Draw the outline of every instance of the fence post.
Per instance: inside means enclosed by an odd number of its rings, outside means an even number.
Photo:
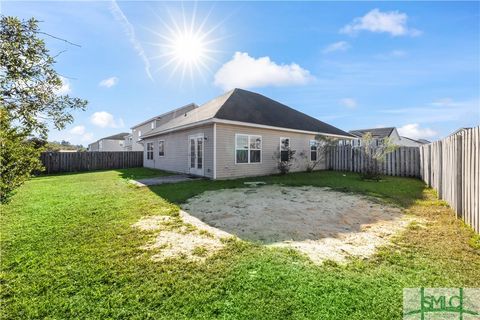
[[[456,201],[456,206],[455,210],[458,218],[462,216],[462,204],[463,192],[462,185],[463,187],[462,174],[462,169],[463,171],[462,164],[463,166],[462,159],[463,152],[462,147],[462,135],[458,134],[456,138],[456,175],[456,195],[455,193]]]

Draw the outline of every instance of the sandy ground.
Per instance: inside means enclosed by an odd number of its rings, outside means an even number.
[[[150,216],[144,217],[132,226],[143,231],[156,231],[160,232],[155,236],[154,240],[141,248],[147,250],[156,250],[160,252],[153,255],[152,259],[157,261],[169,258],[174,258],[183,257],[189,260],[203,260],[210,255],[224,246],[222,240],[233,236],[223,231],[212,227],[204,223],[198,219],[180,210],[180,219],[183,225],[178,226],[175,222],[176,218],[168,216]]]
[[[191,199],[183,206],[180,215],[181,223],[171,225],[174,218],[163,216],[144,217],[133,226],[141,230],[158,233],[152,242],[143,247],[147,250],[157,249],[158,253],[153,256],[154,261],[172,257],[183,257],[193,260],[201,260],[223,247],[222,239],[235,236],[241,239],[255,242],[274,247],[293,248],[307,255],[314,263],[320,263],[326,259],[345,263],[349,257],[369,257],[374,253],[377,247],[388,243],[391,236],[405,228],[414,218],[403,215],[400,209],[379,204],[359,195],[332,191],[326,188],[304,187],[273,186],[207,191]]]
[[[254,188],[229,189],[205,192],[189,200],[181,209],[211,226],[245,240],[257,242],[271,246],[294,248],[307,255],[312,261],[319,263],[327,259],[344,263],[349,256],[370,257],[378,246],[387,244],[390,237],[403,229],[412,221],[412,217],[403,216],[401,209],[378,204],[358,195],[332,191],[326,188],[304,187],[290,187],[274,185]]]

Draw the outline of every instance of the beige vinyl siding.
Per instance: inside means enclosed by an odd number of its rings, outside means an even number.
[[[89,151],[124,151],[124,140],[118,140],[102,139],[89,145]]]
[[[196,134],[203,133],[207,140],[204,139],[204,153],[203,157],[204,171],[204,176],[211,178],[213,178],[213,147],[214,143],[213,130],[213,124],[209,125],[169,133],[150,138],[144,140],[144,147],[149,142],[153,142],[154,150],[154,155],[153,160],[146,160],[146,149],[144,152],[144,166],[169,171],[183,173],[189,173],[189,143],[188,136]],[[165,155],[161,157],[158,154],[158,141],[163,139],[165,147],[164,146]]]
[[[286,137],[290,138],[290,148],[296,151],[294,164],[291,171],[302,171],[306,170],[306,161],[310,161],[310,142],[315,136],[311,134],[296,133],[278,130],[264,129],[242,126],[222,124],[217,124],[216,134],[217,138],[217,153],[217,179],[251,176],[267,175],[277,173],[277,161],[274,157],[275,152],[278,152],[280,144],[280,137]],[[261,163],[251,163],[235,164],[235,134],[260,135],[262,139]],[[321,163],[315,169],[325,169],[325,164]],[[306,155],[306,159],[302,159],[299,155],[303,151]]]

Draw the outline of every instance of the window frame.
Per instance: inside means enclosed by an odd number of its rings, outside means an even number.
[[[319,142],[317,140],[311,139],[309,142],[309,147],[310,157],[309,157],[311,162],[316,161],[318,161],[318,150]],[[314,151],[316,155],[316,159],[314,160],[312,160],[312,154]],[[312,150],[312,142],[314,143],[315,147],[315,151]]]
[[[154,156],[154,147],[153,142],[147,142],[146,145],[146,159],[149,160],[153,160]],[[150,151],[149,146],[151,146],[151,150]],[[149,154],[151,154],[151,158],[150,159]]]
[[[165,157],[165,140],[161,139],[163,140],[158,140],[157,144],[158,146],[158,156],[161,157]],[[160,154],[160,144],[162,141],[163,151],[163,155]]]
[[[280,137],[279,142],[280,161],[289,161],[287,160],[282,160],[282,151],[287,151],[291,150],[291,141],[290,137]],[[286,150],[282,150],[282,140],[286,140],[284,139],[288,140],[288,149]],[[287,156],[288,158],[288,153]]]
[[[234,149],[234,156],[235,164],[241,165],[256,164],[262,164],[263,158],[263,139],[262,135],[254,134],[250,134],[237,133],[235,134]],[[237,148],[237,137],[240,136],[246,136],[247,138],[247,149],[241,148]],[[247,152],[247,162],[237,162],[237,150],[246,150]],[[252,137],[259,137],[260,139],[260,148],[258,149],[251,149],[250,146],[250,138]],[[250,151],[260,151],[260,161],[258,162],[251,162],[250,159]]]

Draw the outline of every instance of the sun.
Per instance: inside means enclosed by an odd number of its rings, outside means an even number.
[[[170,22],[166,23],[161,19],[162,26],[161,30],[151,30],[158,38],[158,42],[153,44],[159,48],[160,53],[152,58],[163,61],[158,71],[162,71],[167,68],[171,68],[170,74],[170,78],[177,75],[181,75],[181,82],[188,75],[193,82],[195,76],[198,75],[205,79],[205,74],[211,72],[209,64],[216,61],[213,56],[218,51],[213,48],[214,44],[222,39],[213,37],[214,32],[219,26],[219,24],[211,28],[206,29],[207,21],[206,17],[201,23],[197,23],[196,9],[189,19],[183,10],[181,16],[175,16],[169,13]]]
[[[175,39],[173,39],[171,47],[172,49],[171,55],[179,62],[187,65],[200,63],[200,61],[204,59],[207,52],[207,49],[202,36],[188,32],[183,34],[178,34]]]

